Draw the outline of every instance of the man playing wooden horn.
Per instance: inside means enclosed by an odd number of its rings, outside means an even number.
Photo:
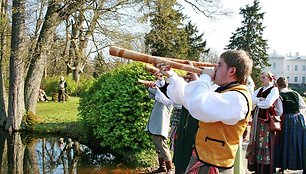
[[[186,173],[215,173],[232,174],[234,170],[233,168],[235,156],[244,131],[247,125],[248,120],[250,116],[252,103],[251,96],[246,85],[247,77],[250,75],[252,67],[252,61],[245,51],[237,50],[229,50],[220,55],[218,65],[213,69],[204,69],[199,79],[193,82],[187,83],[170,68],[161,64],[157,65],[163,74],[168,77],[169,84],[167,88],[167,93],[170,99],[185,106],[192,116],[199,120],[199,127],[196,135],[194,147]],[[213,82],[220,86],[214,91],[210,90]]]
[[[155,96],[161,91],[166,95],[167,84],[161,73],[154,73],[156,80],[153,84],[152,82],[146,83],[150,85],[148,89],[150,98],[155,100],[151,114],[147,124],[146,129],[150,134],[153,143],[155,147],[155,150],[158,156],[159,166],[156,170],[152,171],[152,173],[157,173],[166,172],[166,174],[174,174],[174,167],[172,163],[172,159],[167,140],[169,131],[170,118],[173,105],[166,105],[158,101]]]

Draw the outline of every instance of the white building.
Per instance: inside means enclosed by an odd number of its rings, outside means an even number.
[[[306,82],[306,56],[299,56],[299,53],[297,53],[293,56],[290,55],[286,56],[280,56],[275,53],[269,56],[269,62],[271,66],[266,68],[266,70],[270,71],[272,73],[278,78],[279,76],[283,76],[287,77],[289,84],[305,84]]]

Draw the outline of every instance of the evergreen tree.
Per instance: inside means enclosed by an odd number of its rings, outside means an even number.
[[[187,36],[187,42],[188,46],[187,55],[187,59],[190,60],[199,61],[200,55],[202,54],[206,54],[208,53],[210,49],[206,49],[206,41],[202,41],[204,40],[202,39],[204,34],[198,35],[198,31],[196,26],[192,25],[190,21],[189,21],[187,25],[185,27],[185,32]]]
[[[258,0],[254,0],[252,6],[247,5],[245,8],[241,8],[239,14],[243,15],[244,20],[242,22],[243,26],[237,29],[233,34],[230,39],[230,43],[227,47],[227,49],[240,49],[244,50],[248,52],[253,61],[253,70],[252,77],[256,85],[256,86],[260,85],[260,75],[262,71],[265,66],[269,66],[268,59],[268,55],[267,51],[268,47],[267,40],[263,39],[263,32],[265,28],[262,22],[264,18],[264,13],[260,12],[261,8]]]
[[[199,58],[200,54],[209,50],[205,50],[206,42],[201,40],[203,35],[197,36],[197,28],[189,22],[185,27],[184,22],[187,18],[181,12],[178,5],[175,0],[157,0],[153,2],[154,8],[153,12],[149,15],[151,18],[151,31],[146,34],[145,38],[146,52],[154,56],[171,57],[183,59],[196,60]]]

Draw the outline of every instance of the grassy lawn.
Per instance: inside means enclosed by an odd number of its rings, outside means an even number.
[[[72,132],[77,128],[78,122],[78,111],[77,109],[79,105],[79,98],[77,97],[69,97],[67,102],[62,103],[50,101],[51,102],[39,102],[37,106],[37,110],[38,122],[40,122],[33,126],[33,131],[37,133],[63,133],[68,134]]]

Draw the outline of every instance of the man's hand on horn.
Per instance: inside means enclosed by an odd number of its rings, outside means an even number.
[[[156,67],[160,69],[160,71],[158,71],[164,75],[164,76],[169,77],[170,77],[174,74],[176,73],[168,66],[163,63],[159,63],[155,65]]]

